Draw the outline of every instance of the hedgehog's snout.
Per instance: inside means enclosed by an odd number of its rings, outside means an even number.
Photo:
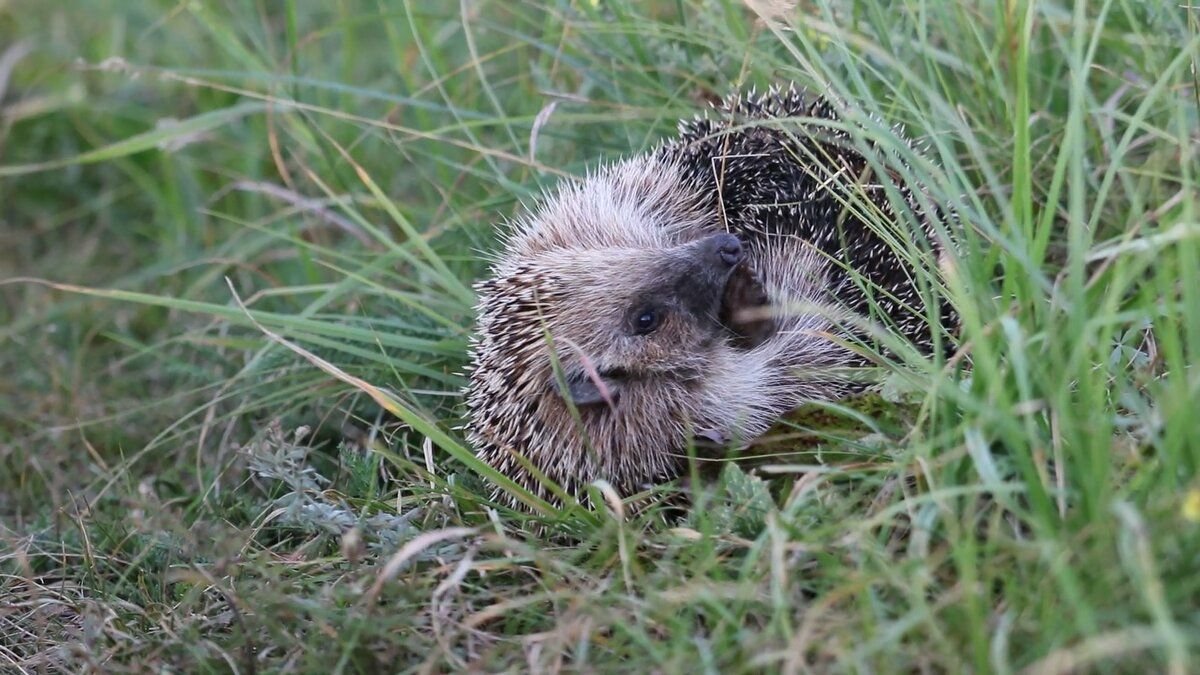
[[[745,258],[743,245],[736,235],[720,232],[689,243],[678,249],[683,255],[682,259],[688,274],[696,274],[718,281],[722,284],[731,270],[743,262]]]
[[[736,236],[726,233],[720,233],[711,236],[708,241],[709,246],[719,261],[731,268],[737,266],[743,259],[743,248],[741,242]]]
[[[744,248],[738,237],[728,233],[720,232],[689,243],[676,251],[670,273],[671,291],[682,306],[698,321],[712,321],[718,324],[717,317],[720,311],[721,299],[729,280],[744,259]]]

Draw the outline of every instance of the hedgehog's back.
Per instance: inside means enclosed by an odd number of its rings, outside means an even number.
[[[875,167],[854,144],[854,138],[829,101],[793,89],[730,97],[718,109],[718,116],[681,122],[679,136],[657,150],[665,162],[680,165],[686,178],[707,201],[705,208],[720,214],[725,227],[759,250],[772,246],[772,237],[799,236],[828,258],[838,280],[830,289],[837,301],[856,314],[881,319],[927,353],[931,349],[934,335],[957,320],[949,302],[939,302],[939,326],[930,327],[917,268],[936,269],[942,247],[936,225],[943,212],[926,213],[913,185],[903,183],[900,159],[889,158],[879,143],[867,143]]]

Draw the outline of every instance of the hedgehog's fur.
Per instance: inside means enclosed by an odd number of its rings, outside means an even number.
[[[858,214],[874,207],[886,222],[896,219],[886,191],[866,160],[854,149],[831,104],[792,89],[729,98],[720,107],[719,118],[682,122],[679,135],[647,153],[599,169],[578,184],[562,187],[514,226],[489,278],[478,284],[478,336],[473,340],[467,403],[469,440],[483,460],[542,498],[550,494],[517,458],[518,454],[575,497],[594,480],[605,479],[622,496],[681,475],[692,440],[746,441],[762,433],[781,415],[807,401],[836,399],[859,388],[841,368],[868,363],[851,345],[865,337],[864,321],[843,320],[873,314],[888,319],[894,331],[927,352],[934,336],[910,263]],[[910,188],[887,178],[922,226],[925,258],[916,264],[932,266],[942,250],[931,222]],[[952,308],[943,301],[936,314],[943,326],[953,322]],[[756,319],[741,316],[764,301],[771,306]],[[830,121],[825,124],[780,121],[794,116]],[[737,236],[743,250],[733,253],[726,232]],[[647,335],[637,331],[661,316],[661,324]],[[644,308],[659,309],[647,323]],[[505,492],[496,497],[517,505]]]

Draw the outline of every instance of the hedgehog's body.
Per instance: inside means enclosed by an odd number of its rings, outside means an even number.
[[[857,388],[841,368],[866,363],[852,346],[868,314],[886,316],[897,333],[926,350],[933,335],[911,265],[861,216],[865,209],[878,209],[884,221],[896,220],[885,189],[859,154],[841,144],[848,137],[826,126],[772,121],[793,116],[836,120],[830,105],[790,91],[734,100],[725,105],[723,120],[682,123],[680,136],[649,153],[599,170],[579,185],[562,188],[514,230],[490,278],[480,284],[479,334],[473,350],[467,405],[469,438],[481,458],[538,495],[549,494],[516,455],[574,494],[593,480],[606,479],[623,497],[646,486],[678,477],[685,467],[688,445],[697,438],[726,444],[759,436],[782,414],[807,401],[836,399]],[[916,237],[929,242],[928,265],[939,251],[927,219]],[[891,184],[915,215],[923,213],[906,185]],[[942,323],[952,320],[949,306],[938,307]]]

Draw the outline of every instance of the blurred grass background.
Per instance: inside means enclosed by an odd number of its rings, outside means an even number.
[[[239,1],[153,2],[0,0],[0,668],[17,671],[370,672],[380,669],[1031,672],[1193,672],[1200,633],[1200,423],[1195,413],[1200,387],[1200,222],[1197,218],[1197,11],[1179,3],[1030,1],[473,0],[459,3]],[[872,399],[803,414],[781,430],[757,473],[727,467],[677,527],[577,512],[552,516],[541,534],[516,515],[488,509],[486,485],[456,429],[472,292],[499,223],[544,189],[606,159],[646,148],[733,87],[791,80],[896,124],[928,149],[905,171],[959,211],[965,230],[948,289],[965,317],[960,348]],[[879,142],[904,150],[884,125]]]

